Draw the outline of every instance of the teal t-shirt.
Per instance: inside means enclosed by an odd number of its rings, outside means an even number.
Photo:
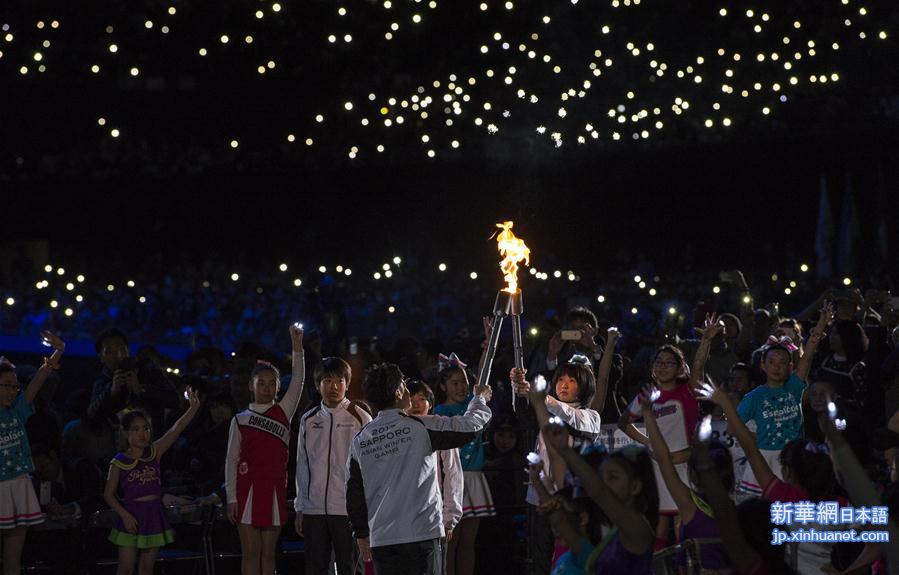
[[[569,550],[560,556],[552,570],[551,575],[585,575],[587,561],[594,548],[594,547],[588,539],[584,538],[580,540],[580,553],[574,554],[572,550]]]
[[[789,441],[802,437],[802,416],[801,399],[806,383],[793,373],[781,388],[771,388],[765,385],[760,386],[749,392],[741,401],[737,409],[739,415],[744,422],[755,420],[757,428],[757,444],[760,449],[771,450],[782,450]]]
[[[481,471],[484,466],[484,450],[482,434],[478,433],[477,437],[473,440],[460,448],[460,457],[463,471]],[[459,416],[464,415],[468,408],[468,404],[473,396],[470,394],[465,403],[457,404],[442,404],[435,407],[434,412],[436,415],[447,416]]]
[[[9,408],[4,409],[0,408],[0,481],[6,481],[27,473],[31,473],[34,469],[29,443],[25,427],[26,422],[34,412],[32,405],[25,400],[24,395],[20,393]]]

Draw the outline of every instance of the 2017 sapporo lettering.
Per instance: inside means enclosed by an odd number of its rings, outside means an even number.
[[[375,434],[369,439],[360,442],[360,446],[363,456],[370,456],[376,459],[397,453],[400,449],[400,445],[412,441],[410,427],[404,427],[391,429],[390,425],[373,430]]]

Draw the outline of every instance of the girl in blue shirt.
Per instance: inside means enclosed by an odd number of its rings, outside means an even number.
[[[476,438],[460,449],[464,485],[463,490],[463,514],[448,543],[446,569],[447,575],[471,575],[474,571],[475,556],[474,545],[481,518],[496,515],[491,491],[482,470],[484,465],[484,447],[482,434],[478,434]],[[441,355],[438,376],[439,387],[445,396],[445,401],[436,407],[434,411],[436,415],[447,416],[458,416],[464,414],[472,397],[466,365],[453,353],[448,357]]]
[[[26,389],[21,394],[14,364],[0,356],[0,530],[2,534],[4,570],[8,573],[19,573],[21,568],[21,558],[28,527],[43,522],[44,517],[28,474],[34,471],[30,448],[24,424],[34,412],[32,403],[50,373],[57,367],[65,347],[63,340],[46,331],[41,333],[43,343],[55,349],[50,358],[46,358]]]

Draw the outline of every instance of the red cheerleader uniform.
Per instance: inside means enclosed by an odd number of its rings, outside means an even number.
[[[228,503],[238,503],[238,523],[261,527],[281,526],[287,521],[286,497],[288,452],[290,439],[290,425],[295,413],[302,390],[304,377],[304,360],[302,354],[294,353],[292,378],[287,391],[281,401],[270,404],[251,404],[248,409],[234,416],[231,425],[226,466],[226,488]]]

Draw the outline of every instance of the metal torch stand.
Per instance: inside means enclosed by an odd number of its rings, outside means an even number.
[[[513,346],[515,367],[523,369],[522,333],[521,329],[520,316],[523,310],[521,293],[521,289],[516,289],[514,293],[503,290],[498,292],[493,311],[494,319],[488,338],[488,344],[484,361],[478,376],[478,385],[482,386],[489,383],[490,374],[503,321],[507,317],[511,316],[513,337]],[[515,409],[515,396],[513,392],[512,397],[513,412]]]

